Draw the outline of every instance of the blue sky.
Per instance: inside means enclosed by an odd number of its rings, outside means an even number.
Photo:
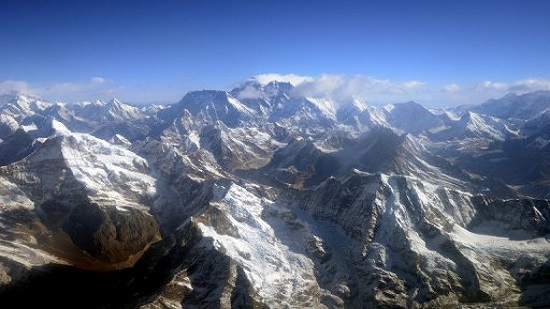
[[[550,89],[550,0],[494,1],[374,1],[358,0],[328,1],[198,1],[145,0],[123,1],[24,1],[4,0],[0,5],[0,92],[15,90],[32,93],[51,100],[69,101],[116,98],[135,103],[178,101],[187,91],[204,88],[228,90],[254,75],[271,73],[304,75],[312,78],[308,89],[315,89],[312,95],[331,95],[336,88],[339,94],[353,92],[376,104],[412,100],[433,105],[449,105],[463,103],[478,103],[488,98],[502,95],[511,90]]]

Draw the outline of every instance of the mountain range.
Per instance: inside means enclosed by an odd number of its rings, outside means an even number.
[[[507,95],[478,105],[431,109],[414,102],[375,106],[358,99],[311,98],[298,95],[290,83],[274,81],[263,83],[253,79],[230,91],[189,91],[180,102],[169,105],[132,106],[118,100],[72,103],[51,102],[23,94],[0,95],[0,303],[13,307],[102,308],[439,308],[550,307],[550,91]]]

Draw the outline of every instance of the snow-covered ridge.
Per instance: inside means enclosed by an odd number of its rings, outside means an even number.
[[[152,199],[156,192],[155,185],[156,179],[149,175],[149,169],[147,161],[127,149],[111,144],[106,141],[96,138],[88,134],[78,133],[73,133],[58,121],[53,120],[52,125],[58,135],[62,137],[61,152],[68,166],[77,180],[83,184],[94,201],[115,205],[119,207],[140,207],[139,199],[131,198],[133,196]]]
[[[149,308],[216,307],[343,308],[385,307],[425,308],[456,307],[472,303],[490,306],[546,306],[548,269],[550,206],[548,192],[549,108],[550,95],[512,96],[502,99],[504,103],[531,102],[511,119],[489,113],[498,101],[491,101],[486,113],[473,107],[458,109],[431,109],[414,102],[375,106],[359,100],[302,97],[297,89],[295,77],[264,76],[266,83],[254,79],[231,91],[191,91],[179,102],[166,107],[139,108],[116,100],[65,104],[15,96],[0,103],[0,302],[14,296],[24,308],[37,286],[46,296],[39,300],[67,307],[56,284],[39,285],[53,278],[90,275],[102,285],[89,288],[100,307],[109,307],[115,293],[117,306]],[[51,269],[52,274],[45,272],[35,281],[35,269]],[[109,271],[123,268],[127,269],[95,277],[94,271]],[[3,293],[8,280],[16,294]],[[61,272],[46,263],[66,264]],[[114,289],[105,293],[103,285]]]

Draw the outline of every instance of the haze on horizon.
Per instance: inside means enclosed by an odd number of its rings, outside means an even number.
[[[100,1],[88,2],[66,1],[3,1],[0,13],[0,35],[4,40],[0,52],[0,93],[18,91],[65,102],[116,98],[133,103],[171,103],[179,100],[187,91],[205,89],[229,90],[250,78],[300,79],[301,90],[308,95],[333,97],[360,96],[371,103],[380,104],[414,100],[427,105],[473,104],[514,91],[550,90],[550,32],[550,2],[541,0],[521,1],[358,1],[230,1]]]

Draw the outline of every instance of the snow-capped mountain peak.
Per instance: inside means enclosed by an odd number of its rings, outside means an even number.
[[[118,100],[62,104],[21,96],[3,97],[0,106],[0,303],[24,307],[75,307],[74,299],[83,300],[75,305],[90,308],[277,308],[432,308],[470,306],[545,307],[549,304],[550,208],[549,181],[550,121],[547,93],[512,95],[477,106],[454,109],[429,109],[413,101],[382,106],[368,105],[366,101],[303,97],[294,85],[308,78],[262,76],[228,92],[215,90],[191,91],[178,102],[164,107],[136,107]]]
[[[263,86],[265,86],[271,83],[287,83],[293,86],[296,86],[305,82],[309,82],[313,80],[313,78],[306,76],[301,76],[293,74],[284,75],[276,74],[263,74],[261,75],[252,76],[250,80],[255,82]]]

